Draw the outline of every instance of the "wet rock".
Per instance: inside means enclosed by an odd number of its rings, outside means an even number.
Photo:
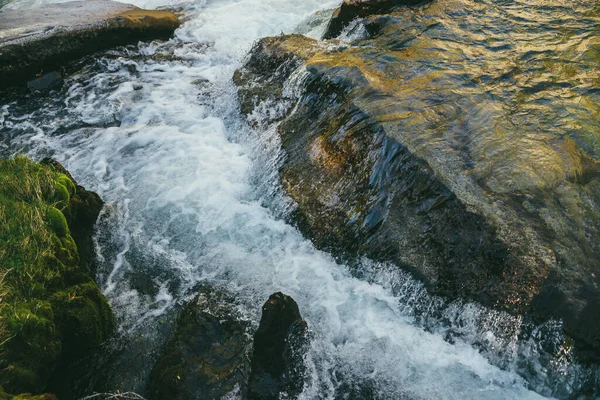
[[[249,370],[248,355],[250,339],[246,332],[249,326],[234,310],[235,299],[225,293],[208,286],[199,287],[199,294],[183,310],[178,320],[178,325],[174,336],[153,368],[147,393],[150,400],[170,399],[174,400],[219,399],[229,394],[244,393]]]
[[[304,379],[304,367],[303,358],[307,343],[307,329],[305,321],[301,318],[297,304],[288,296],[278,293],[272,295],[264,306],[260,325],[254,337],[253,345],[249,334],[250,324],[235,311],[236,300],[232,295],[208,285],[201,285],[196,290],[198,294],[181,312],[174,335],[154,365],[145,396],[151,400],[170,399],[218,399],[228,396],[240,396],[251,399],[279,399],[280,393],[293,399],[302,391]]]
[[[295,70],[311,55],[317,53],[321,49],[318,43],[301,35],[292,35],[266,38],[257,42],[245,66],[235,72],[233,79],[239,88],[238,92],[242,113],[249,116],[256,108],[266,109],[264,105],[269,106],[286,107],[291,99],[290,94],[284,92],[284,84],[291,74]],[[270,113],[270,122],[284,116],[279,112]]]
[[[600,355],[600,326],[589,316],[600,295],[600,242],[594,239],[600,236],[600,154],[593,138],[600,127],[594,117],[598,99],[591,80],[582,83],[575,78],[596,70],[592,53],[577,67],[580,73],[568,72],[555,64],[567,63],[558,54],[550,61],[540,57],[524,79],[516,68],[506,77],[512,59],[502,59],[482,41],[450,28],[452,21],[481,18],[481,10],[466,10],[454,4],[443,7],[435,2],[423,10],[404,9],[366,18],[369,37],[325,50],[317,41],[291,36],[264,39],[256,45],[237,79],[243,111],[253,123],[259,113],[266,122],[280,121],[277,128],[286,157],[280,171],[281,185],[297,204],[293,220],[317,246],[350,260],[364,256],[397,264],[425,282],[429,291],[453,299],[461,298],[542,321],[554,318],[564,321],[564,329],[580,346]],[[273,119],[263,109],[268,98],[285,100],[289,105]],[[571,92],[568,109],[551,100],[562,90]],[[564,84],[559,87],[546,79],[557,71]],[[531,82],[538,80],[533,101],[527,102]],[[297,82],[293,91],[285,86]],[[584,92],[583,101],[575,101]]]
[[[3,77],[0,86],[16,85],[28,80],[45,71],[51,71],[60,67],[69,61],[94,52],[116,46],[129,44],[144,40],[170,37],[180,23],[178,18],[171,12],[143,10],[131,5],[105,0],[94,0],[90,1],[77,1],[58,4],[47,4],[37,9],[0,11],[0,73]]]
[[[248,390],[248,398],[263,400],[285,398],[295,398],[301,393],[304,383],[304,376],[305,370],[303,360],[307,344],[307,326],[300,314],[298,306],[294,300],[290,297],[279,292],[270,296],[262,310],[262,316],[259,327],[254,337],[252,361],[252,370],[249,381]]]
[[[340,7],[336,9],[325,31],[322,39],[331,39],[340,35],[344,29],[354,20],[358,18],[363,18],[371,15],[388,13],[396,8],[404,6],[412,6],[427,3],[432,0],[344,0]]]

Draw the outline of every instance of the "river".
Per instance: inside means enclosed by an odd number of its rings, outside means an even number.
[[[2,103],[0,110],[0,154],[24,152],[35,158],[52,156],[62,163],[81,185],[100,194],[107,204],[99,220],[96,238],[98,254],[98,282],[116,312],[121,343],[149,343],[140,350],[121,350],[111,371],[121,390],[139,390],[149,370],[152,350],[162,341],[160,327],[173,309],[191,295],[191,289],[201,281],[223,287],[238,297],[237,309],[257,326],[261,305],[272,292],[281,291],[295,298],[312,332],[311,348],[307,358],[310,372],[302,399],[333,398],[349,379],[369,382],[381,398],[440,399],[534,399],[546,396],[568,397],[581,367],[572,364],[568,355],[543,363],[540,342],[560,337],[560,323],[539,327],[540,335],[525,343],[517,338],[521,320],[471,304],[446,304],[427,295],[420,284],[394,267],[363,260],[361,277],[326,252],[316,250],[286,219],[292,205],[278,186],[277,169],[282,157],[274,127],[253,131],[240,116],[232,74],[241,66],[255,39],[295,31],[318,37],[337,0],[194,0],[177,4],[185,20],[171,41],[147,43],[109,51],[79,63],[60,90],[48,96],[21,96]],[[171,0],[132,0],[140,7],[175,6]],[[24,9],[47,1],[18,0],[6,7]],[[138,357],[139,365],[132,369],[126,357]],[[448,330],[457,333],[448,341]]]

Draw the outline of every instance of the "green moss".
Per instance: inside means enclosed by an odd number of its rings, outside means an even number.
[[[55,195],[57,203],[57,207],[61,209],[63,209],[68,206],[68,205],[70,201],[70,195],[67,188],[62,184],[57,182],[55,186]]]
[[[63,213],[59,210],[54,207],[48,207],[46,216],[48,223],[50,227],[54,232],[57,236],[61,238],[66,236],[69,231],[67,222],[65,217]]]
[[[13,397],[12,400],[57,400],[56,396],[46,393],[47,394],[37,395],[32,395],[28,393],[29,394],[23,394]]]
[[[0,160],[0,258],[0,375],[0,385],[10,393],[42,393],[52,372],[62,363],[71,361],[89,354],[90,349],[102,343],[114,329],[113,315],[108,304],[86,269],[80,266],[77,246],[71,234],[65,215],[71,215],[72,202],[77,200],[75,183],[66,175],[56,171],[53,166],[38,164],[21,157],[9,160]],[[23,399],[44,397],[25,397],[18,395]]]
[[[54,314],[49,301],[34,300],[26,303],[16,303],[12,308],[10,315],[5,315],[7,331],[11,334],[7,343],[3,345],[2,360],[7,365],[0,375],[2,384],[12,392],[30,391],[34,388],[43,387],[51,371],[57,364],[62,349],[59,330],[54,321]]]
[[[33,395],[29,393],[20,394],[16,396],[6,393],[0,385],[0,400],[57,400],[56,396],[48,393],[40,395]]]
[[[59,174],[55,179],[55,199],[57,203],[57,207],[62,210],[66,208],[69,204],[72,198],[76,193],[76,187],[74,183],[67,175],[63,174]]]
[[[66,175],[65,174],[61,174],[57,177],[56,181],[60,184],[67,188],[69,196],[73,197],[76,193],[76,186],[72,180]]]

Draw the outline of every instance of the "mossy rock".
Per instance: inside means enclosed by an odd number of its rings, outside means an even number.
[[[5,317],[5,330],[15,335],[3,347],[1,361],[7,366],[0,374],[0,383],[11,392],[33,391],[33,388],[43,387],[51,372],[56,367],[62,348],[59,331],[54,321],[54,315],[50,303],[46,301],[35,300],[30,302],[15,304],[10,315]]]
[[[12,400],[57,400],[57,398],[54,394],[47,393],[40,395],[33,395],[28,393],[26,394],[21,394],[12,398]]]
[[[61,183],[57,182],[55,186],[55,195],[57,203],[57,207],[61,209],[67,207],[70,201],[70,195],[68,190],[66,186],[65,186]]]
[[[60,174],[56,179],[55,190],[55,198],[57,202],[57,207],[61,210],[65,209],[70,203],[72,197],[76,195],[76,186],[70,177],[64,174]]]
[[[77,185],[75,181],[66,169],[59,163],[51,159],[47,158],[42,160],[41,164],[47,166],[59,174],[56,181],[66,187],[69,192],[70,196],[69,206],[61,210],[67,221],[71,235],[77,245],[79,260],[79,265],[85,269],[89,269],[92,273],[92,261],[94,254],[94,247],[92,239],[93,229],[98,216],[104,204],[100,197],[97,194]],[[70,183],[74,186],[70,188]]]
[[[74,360],[82,357],[91,349],[99,346],[109,337],[115,326],[114,316],[107,302],[97,286],[92,280],[85,283],[70,287],[54,294],[50,299],[57,323],[61,326],[63,349],[63,357]]]
[[[63,185],[67,190],[70,197],[75,195],[77,190],[75,184],[71,178],[65,174],[61,174],[56,178],[57,183]]]
[[[71,226],[79,226],[78,233],[84,232],[87,236],[83,246],[90,242],[95,220],[101,207],[102,201],[84,202],[81,197],[97,199],[82,188],[78,188],[70,176],[57,164],[39,164],[22,157],[0,161],[0,242],[0,295],[3,300],[0,305],[0,384],[9,393],[32,393],[34,397],[23,395],[17,398],[52,398],[36,396],[44,392],[50,376],[61,378],[55,372],[60,366],[86,356],[109,337],[114,328],[114,317],[106,300],[93,280],[86,265],[82,264],[78,249],[77,238],[71,235]]]

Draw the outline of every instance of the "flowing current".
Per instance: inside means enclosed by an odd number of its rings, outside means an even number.
[[[205,281],[236,294],[238,311],[256,326],[260,316],[260,306],[271,293],[281,291],[294,297],[313,334],[308,359],[309,373],[302,399],[335,398],[352,382],[372,385],[377,397],[393,399],[533,399],[545,396],[568,397],[576,385],[580,368],[570,363],[569,354],[543,356],[539,339],[561,341],[559,324],[531,328],[528,338],[522,338],[522,320],[468,304],[447,304],[426,295],[422,286],[393,267],[362,260],[360,279],[347,266],[315,248],[285,219],[291,204],[278,188],[277,171],[281,156],[274,127],[259,132],[248,127],[239,114],[235,87],[230,79],[257,38],[296,31],[316,37],[337,1],[305,0],[195,0],[177,5],[185,21],[172,40],[122,48],[82,61],[60,90],[48,96],[11,99],[0,108],[0,152],[5,155],[23,152],[37,158],[52,156],[62,163],[82,185],[97,192],[107,203],[97,227],[98,281],[114,309],[119,322],[120,352],[111,358],[114,390],[141,390],[161,339],[161,329],[173,309],[190,295],[194,286]],[[148,8],[175,5],[169,0],[133,0],[136,5]],[[9,8],[28,8],[46,0],[12,2]]]

